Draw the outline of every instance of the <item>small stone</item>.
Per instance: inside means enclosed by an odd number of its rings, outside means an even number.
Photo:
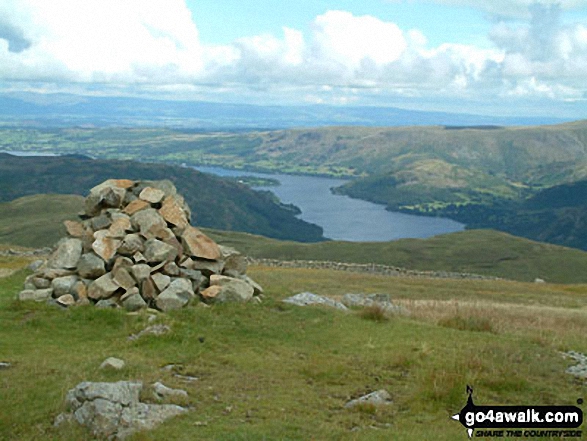
[[[177,227],[182,228],[187,227],[189,223],[185,212],[176,196],[167,196],[163,202],[162,206],[159,210],[159,212],[167,222]]]
[[[173,389],[166,386],[160,382],[153,383],[154,398],[159,400],[169,398],[186,398],[189,396],[185,390],[177,389]]]
[[[92,244],[92,248],[96,254],[102,258],[106,262],[110,261],[115,255],[122,242],[109,236],[109,232],[106,230],[95,231],[94,236],[95,240]]]
[[[32,271],[34,272],[40,269],[46,262],[47,261],[43,260],[39,259],[40,260],[36,260],[29,264],[27,268]]]
[[[128,204],[124,209],[123,211],[130,216],[131,216],[138,212],[147,208],[150,208],[150,204],[148,202],[138,199],[136,199]]]
[[[211,287],[216,286],[222,287],[220,291],[214,298],[214,301],[222,303],[229,302],[245,302],[249,300],[253,297],[254,291],[253,287],[247,283],[241,280],[229,277],[216,275],[212,275],[210,278],[210,283]]]
[[[131,275],[128,269],[123,267],[119,267],[113,273],[113,281],[121,287],[127,291],[136,285],[136,281]]]
[[[95,305],[95,307],[102,308],[117,308],[120,306],[113,299],[109,298],[107,299],[103,299],[98,301]]]
[[[17,297],[19,301],[33,301],[40,302],[45,301],[51,299],[53,291],[50,287],[49,289],[35,290],[24,290],[19,293]]]
[[[116,291],[121,287],[114,281],[111,273],[107,273],[94,281],[89,285],[88,292],[88,297],[95,300],[105,299],[109,297]]]
[[[122,360],[118,358],[113,357],[109,357],[100,365],[100,369],[105,369],[120,370],[124,368],[126,363]]]
[[[71,306],[75,304],[76,302],[74,298],[71,294],[67,294],[61,296],[56,299],[57,303],[63,306]]]
[[[85,233],[85,229],[83,225],[79,222],[67,220],[63,222],[65,223],[64,224],[68,235],[75,238],[80,238],[84,237]]]
[[[7,369],[13,366],[12,365],[12,364],[7,362],[0,362],[0,369]]]
[[[56,298],[66,294],[70,293],[75,283],[79,280],[77,276],[73,275],[71,276],[67,276],[53,279],[51,283],[51,287],[53,288],[53,296]]]
[[[120,217],[113,221],[108,230],[110,237],[115,238],[124,239],[128,231],[131,231],[131,225],[130,218],[126,217]]]
[[[51,287],[51,281],[42,277],[33,277],[31,280],[33,284],[36,289],[46,289],[50,287]]]
[[[147,307],[146,303],[139,293],[137,288],[137,293],[128,296],[122,300],[122,305],[127,311],[132,312],[137,311],[143,309]]]
[[[304,292],[295,295],[284,300],[282,302],[293,304],[298,306],[317,305],[322,305],[336,308],[345,311],[349,309],[343,304],[327,297],[317,295],[313,293],[308,292]]]
[[[145,300],[150,301],[154,300],[157,296],[159,292],[156,287],[155,283],[151,277],[148,278],[142,282],[141,289],[141,293],[142,295]]]
[[[110,218],[105,214],[101,214],[101,215],[91,218],[91,227],[93,231],[96,231],[108,228],[111,224],[112,222]]]
[[[159,294],[156,299],[156,306],[163,311],[168,311],[174,309],[179,309],[186,305],[195,295],[191,284],[188,280],[182,279],[175,279],[170,283],[169,287]]]
[[[131,267],[131,273],[136,281],[139,283],[143,282],[145,280],[150,276],[151,272],[151,268],[149,265],[145,264],[136,264]]]
[[[161,202],[165,196],[165,192],[161,190],[150,187],[145,187],[139,195],[139,198],[152,204],[156,204]]]
[[[129,340],[133,341],[138,339],[146,335],[160,336],[168,333],[172,330],[169,326],[160,324],[158,325],[153,325],[148,327],[141,331],[137,334],[134,334],[128,337]]]
[[[168,276],[160,273],[156,273],[151,276],[151,277],[157,288],[159,292],[161,292],[167,288],[170,284],[172,279]]]
[[[131,216],[131,223],[136,232],[138,229],[142,235],[145,236],[158,230],[167,228],[167,224],[157,210],[151,208],[147,208],[138,212]]]
[[[211,260],[217,260],[221,258],[221,253],[217,244],[211,239],[199,230],[196,228],[188,225],[181,235],[181,240],[186,254],[191,257],[196,257]]]
[[[56,249],[49,259],[48,266],[55,269],[74,269],[76,266],[82,254],[82,242],[80,239],[72,238],[66,238],[59,241]]]
[[[143,254],[149,263],[156,263],[174,260],[177,256],[177,250],[176,248],[161,241],[157,239],[149,239],[145,244],[145,250]]]
[[[131,256],[137,253],[144,251],[144,244],[143,240],[139,234],[129,234],[124,237],[118,251],[119,253],[126,256]]]
[[[139,263],[144,263],[146,262],[146,258],[144,256],[141,252],[136,252],[133,256],[133,261],[138,264]]]
[[[205,300],[211,300],[215,299],[222,290],[222,287],[218,286],[210,286],[200,293]]]
[[[178,266],[173,262],[167,262],[163,268],[163,271],[166,275],[171,276],[178,276],[180,275],[180,271]]]
[[[345,404],[344,408],[353,408],[360,405],[368,404],[378,406],[391,404],[391,395],[385,390],[379,390],[366,395],[354,400],[352,400]]]
[[[91,279],[95,279],[105,274],[106,273],[105,264],[104,260],[95,253],[91,252],[82,255],[78,263],[77,269],[80,276],[84,278]]]

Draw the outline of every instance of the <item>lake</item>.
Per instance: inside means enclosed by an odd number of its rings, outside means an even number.
[[[320,177],[278,174],[256,173],[225,169],[217,167],[193,167],[200,171],[221,176],[253,176],[278,180],[282,185],[267,187],[256,187],[256,189],[273,191],[282,202],[293,204],[300,208],[302,213],[299,217],[305,221],[319,225],[323,228],[325,237],[335,240],[375,242],[389,241],[404,238],[424,238],[464,230],[465,225],[446,218],[419,216],[387,211],[384,206],[332,193],[330,189],[344,184],[347,180]]]

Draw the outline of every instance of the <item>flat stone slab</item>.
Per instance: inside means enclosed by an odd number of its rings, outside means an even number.
[[[391,399],[391,395],[385,390],[380,390],[368,394],[356,399],[350,401],[343,406],[348,409],[367,404],[368,405],[376,405],[374,406],[388,405],[392,403]]]
[[[286,299],[283,302],[299,306],[319,305],[331,307],[341,310],[346,311],[349,309],[343,304],[327,297],[308,292],[302,292]]]

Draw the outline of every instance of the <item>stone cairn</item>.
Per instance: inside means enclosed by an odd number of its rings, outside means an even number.
[[[190,225],[191,213],[184,199],[170,181],[134,181],[123,179],[111,179],[91,189],[79,221],[64,221],[68,236],[60,240],[46,263],[26,279],[24,289],[17,295],[20,300],[50,301],[63,306],[94,304],[99,307],[123,307],[130,312],[149,307],[165,311],[182,308],[191,301],[197,299],[206,303],[223,302],[246,302],[263,293],[261,287],[246,275],[246,258],[232,248],[219,245],[196,228]]]

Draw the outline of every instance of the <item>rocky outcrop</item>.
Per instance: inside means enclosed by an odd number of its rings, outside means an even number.
[[[103,307],[123,307],[130,311],[151,307],[164,311],[181,308],[193,301],[216,302],[246,302],[262,293],[262,288],[246,275],[247,261],[237,250],[219,245],[190,223],[191,211],[170,181],[133,181],[122,179],[111,179],[93,188],[85,201],[79,222],[66,221],[65,226],[68,236],[60,240],[45,264],[36,268],[35,273],[26,279],[24,290],[17,295],[20,300],[49,301],[62,306],[93,304]]]
[[[150,430],[170,418],[186,413],[188,409],[177,405],[169,404],[149,404],[140,402],[140,394],[143,388],[142,382],[121,381],[114,383],[104,383],[82,382],[68,392],[66,396],[66,405],[69,411],[58,416],[55,421],[55,425],[59,426],[65,422],[76,422],[88,428],[94,436],[111,440],[119,440],[124,439],[139,431]],[[188,396],[184,391],[170,389],[157,382],[153,389],[158,393],[166,392],[159,397],[174,396]]]

